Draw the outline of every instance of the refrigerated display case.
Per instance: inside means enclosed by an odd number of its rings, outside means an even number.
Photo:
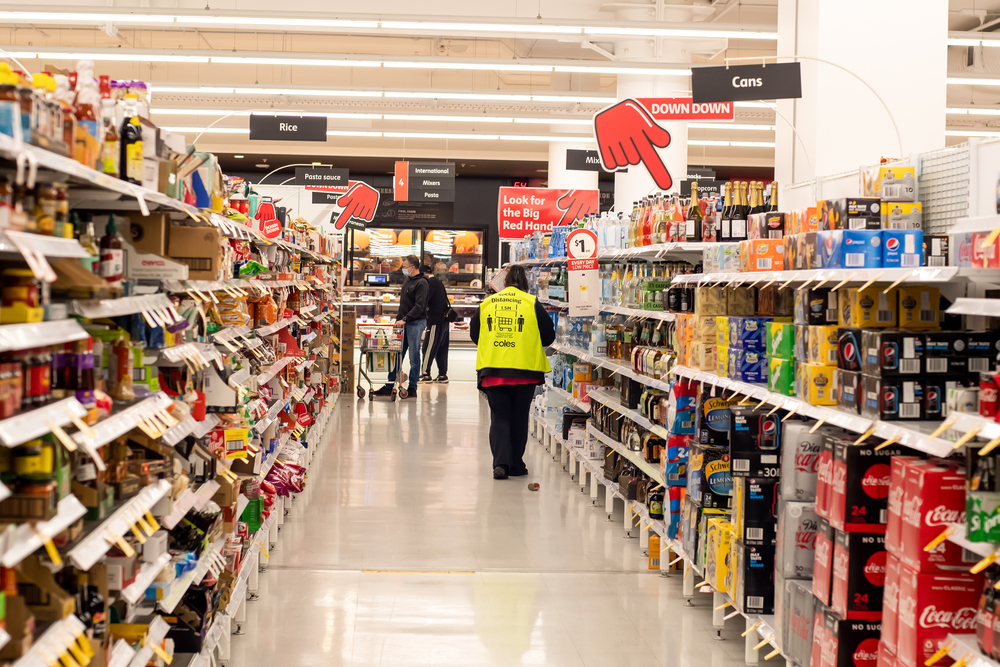
[[[352,230],[348,233],[349,265],[348,286],[398,286],[402,284],[404,276],[401,270],[403,257],[411,254],[421,258],[422,263],[431,266],[436,276],[449,288],[482,289],[484,284],[487,231],[455,228],[447,229],[413,226],[412,227],[370,228],[364,231]]]

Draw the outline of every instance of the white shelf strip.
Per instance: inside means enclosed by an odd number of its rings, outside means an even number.
[[[204,421],[200,422],[192,432],[195,437],[200,439],[219,424],[221,420],[217,415],[211,414],[213,415],[207,415]]]
[[[77,240],[11,230],[1,230],[0,235],[0,252],[19,252],[18,245],[28,245],[36,253],[49,257],[90,258],[91,256]]]
[[[243,386],[250,377],[251,373],[248,367],[244,367],[238,371],[234,372],[230,377],[227,384],[234,389],[239,386]]]
[[[950,235],[972,233],[988,233],[992,231],[1000,225],[1000,215],[989,215],[985,216],[960,218],[947,232]]]
[[[108,663],[107,667],[127,667],[137,652],[123,639],[119,639],[114,645],[110,659]]]
[[[0,421],[0,441],[6,447],[14,447],[47,434],[51,432],[50,423],[60,427],[64,427],[72,423],[70,416],[83,419],[87,414],[86,410],[75,398],[71,397]]]
[[[75,319],[64,319],[37,323],[0,325],[0,352],[4,352],[43,346],[48,346],[85,339],[90,336]]]
[[[144,598],[145,591],[154,581],[159,574],[171,561],[171,557],[169,553],[163,553],[153,563],[143,563],[142,570],[131,584],[121,591],[123,598],[131,604],[134,605],[140,600]]]
[[[568,402],[579,410],[585,411],[589,411],[589,405],[581,401],[565,390],[559,387],[552,385],[545,385],[546,388],[552,391],[557,395]]]
[[[209,480],[201,485],[197,491],[185,489],[174,503],[170,513],[162,517],[161,523],[169,530],[174,528],[189,511],[199,511],[212,497],[219,488],[219,483],[214,480]]]
[[[273,362],[268,370],[261,373],[257,376],[257,384],[259,385],[266,384],[280,372],[290,363],[296,360],[296,357],[287,356]]]
[[[823,406],[814,406],[800,399],[770,392],[764,386],[739,382],[710,373],[682,366],[675,366],[673,370],[676,375],[696,381],[715,385],[724,391],[748,395],[758,402],[764,400],[774,406],[780,406],[785,410],[797,409],[797,413],[818,420],[858,433],[864,433],[874,425],[874,436],[887,439],[899,435],[898,444],[936,456],[947,456],[953,449],[953,443],[937,438],[928,438],[929,433],[938,425],[933,423],[917,424],[910,422],[876,422],[862,416]]]
[[[675,313],[661,311],[640,309],[611,305],[601,305],[601,312],[608,312],[618,314],[632,318],[645,319],[652,319],[664,321],[674,321],[675,317]]]
[[[986,656],[979,647],[974,633],[960,635],[949,634],[946,641],[951,642],[955,645],[949,652],[949,656],[956,661],[962,660],[971,653],[973,657],[966,663],[966,667],[1000,667],[1000,663]]]
[[[160,355],[174,363],[182,363],[186,360],[191,363],[197,366],[214,362],[219,369],[222,370],[223,364],[223,358],[214,345],[202,343],[192,342],[160,350]]]
[[[172,613],[192,583],[198,585],[209,571],[210,563],[213,568],[215,561],[219,555],[225,543],[225,538],[220,538],[203,551],[195,568],[184,573],[181,578],[174,581],[167,596],[158,603],[160,608],[167,613]]]
[[[194,420],[192,416],[188,416],[176,425],[165,431],[161,439],[165,444],[173,446],[192,433],[197,428],[198,422]]]
[[[154,656],[154,652],[150,645],[162,643],[171,626],[160,616],[156,616],[149,626],[146,635],[143,640],[143,645],[134,655],[127,667],[145,667]]]
[[[621,404],[619,399],[610,392],[606,390],[592,390],[588,395],[591,401],[596,401],[606,406],[614,411],[624,415],[645,429],[664,439],[669,439],[669,431],[662,425],[653,423],[636,411],[625,407]]]
[[[11,568],[43,546],[43,540],[41,536],[50,540],[66,529],[86,514],[86,509],[74,495],[68,495],[58,502],[56,516],[49,520],[35,523],[34,529],[27,523],[17,525],[11,541],[0,558],[0,562],[4,567]]]
[[[136,496],[128,500],[116,511],[80,542],[69,551],[68,557],[79,570],[88,570],[102,558],[114,544],[104,537],[119,538],[128,533],[136,522],[136,518],[144,515],[171,490],[171,483],[165,480],[160,480],[155,484],[142,488]]]
[[[259,328],[254,330],[258,337],[262,337],[271,335],[285,328],[294,322],[294,318],[284,318],[271,325]]]
[[[46,667],[53,664],[60,664],[59,657],[69,653],[69,647],[77,642],[76,637],[86,631],[86,627],[76,616],[72,614],[66,618],[58,620],[54,623],[40,636],[35,639],[27,653],[13,663],[15,667]]]
[[[93,450],[121,436],[138,427],[138,418],[148,419],[158,409],[166,409],[172,405],[172,400],[166,394],[158,393],[120,412],[114,414],[93,427],[94,437],[88,437],[84,432],[78,432],[73,436],[77,443],[89,449]]]
[[[901,282],[928,283],[946,283],[954,279],[959,273],[959,267],[909,269],[895,268],[853,269],[823,269],[776,271],[764,271],[688,274],[675,276],[671,284],[752,283],[769,282],[798,282],[818,280],[839,282],[845,280],[849,283],[863,283],[873,280],[883,283]]]
[[[967,538],[966,525],[957,523],[949,526],[954,529],[948,540],[959,545],[963,548],[976,554],[982,557],[986,557],[990,555],[1000,547],[1000,545],[984,542],[972,542]]]
[[[945,311],[950,314],[981,316],[996,317],[1000,317],[1000,299],[974,298],[970,298],[960,297]]]
[[[148,321],[161,326],[170,325],[183,319],[174,307],[169,297],[165,294],[152,294],[148,295],[122,297],[115,299],[87,300],[71,301],[72,312],[88,319],[92,319],[122,316],[142,312]]]

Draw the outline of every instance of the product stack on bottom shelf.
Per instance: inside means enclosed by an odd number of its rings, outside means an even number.
[[[558,244],[541,237],[518,251],[558,329],[552,373],[533,407],[535,434],[567,467],[597,503],[602,484],[609,518],[617,499],[624,501],[625,527],[649,553],[649,569],[664,572],[683,561],[683,594],[690,600],[697,590],[713,593],[712,624],[720,631],[728,618],[744,617],[747,663],[779,657],[799,667],[997,665],[1000,647],[995,630],[1000,598],[1000,497],[996,476],[1000,427],[997,416],[1000,340],[995,305],[1000,277],[992,261],[1000,217],[958,220],[923,232],[914,188],[903,207],[894,180],[914,184],[917,170],[896,167],[861,171],[861,196],[819,201],[814,207],[746,216],[750,241],[642,245],[642,214],[610,237],[624,239],[625,246],[603,246],[601,315],[572,318],[572,296],[567,294]],[[923,203],[925,220],[941,220],[934,201]],[[869,190],[881,178],[883,190]]]

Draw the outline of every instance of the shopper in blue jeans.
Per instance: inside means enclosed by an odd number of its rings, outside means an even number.
[[[420,372],[421,341],[426,327],[427,300],[429,288],[427,278],[419,272],[420,262],[415,255],[404,257],[402,271],[406,277],[401,288],[400,304],[395,325],[403,328],[402,351],[400,357],[400,364],[409,350],[410,360],[407,394],[404,398],[415,398],[417,393],[417,384]],[[376,391],[374,395],[385,396],[392,393],[396,375],[401,369],[397,368],[388,374],[388,384]]]

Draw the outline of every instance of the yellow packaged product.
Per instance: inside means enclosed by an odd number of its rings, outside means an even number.
[[[733,526],[726,518],[709,518],[707,524],[707,531],[706,578],[716,590],[723,593],[728,592],[727,583],[729,579],[728,571],[730,563],[729,558],[730,546],[733,536]]]
[[[894,288],[887,294],[883,294],[884,286],[874,285],[866,288],[862,291],[857,288],[849,288],[838,297],[838,326],[846,328],[861,328],[896,327],[899,320],[898,311],[898,302],[899,288]]]
[[[796,392],[798,397],[812,405],[820,405],[831,406],[837,404],[837,367],[824,365],[806,363],[796,365]]]
[[[700,286],[695,289],[695,306],[694,315],[715,316],[727,314],[727,310],[726,289],[718,286]]]
[[[716,325],[717,331],[716,342],[719,347],[729,347],[729,327],[728,316],[716,316]]]
[[[693,320],[694,326],[694,339],[702,342],[716,344],[717,340],[717,316],[694,316]]]
[[[820,365],[837,366],[838,360],[838,325],[808,325],[807,330],[807,363]]]
[[[940,288],[915,285],[913,286],[904,286],[899,288],[899,324],[900,328],[923,330],[935,330],[940,328],[941,324],[940,299]]]

